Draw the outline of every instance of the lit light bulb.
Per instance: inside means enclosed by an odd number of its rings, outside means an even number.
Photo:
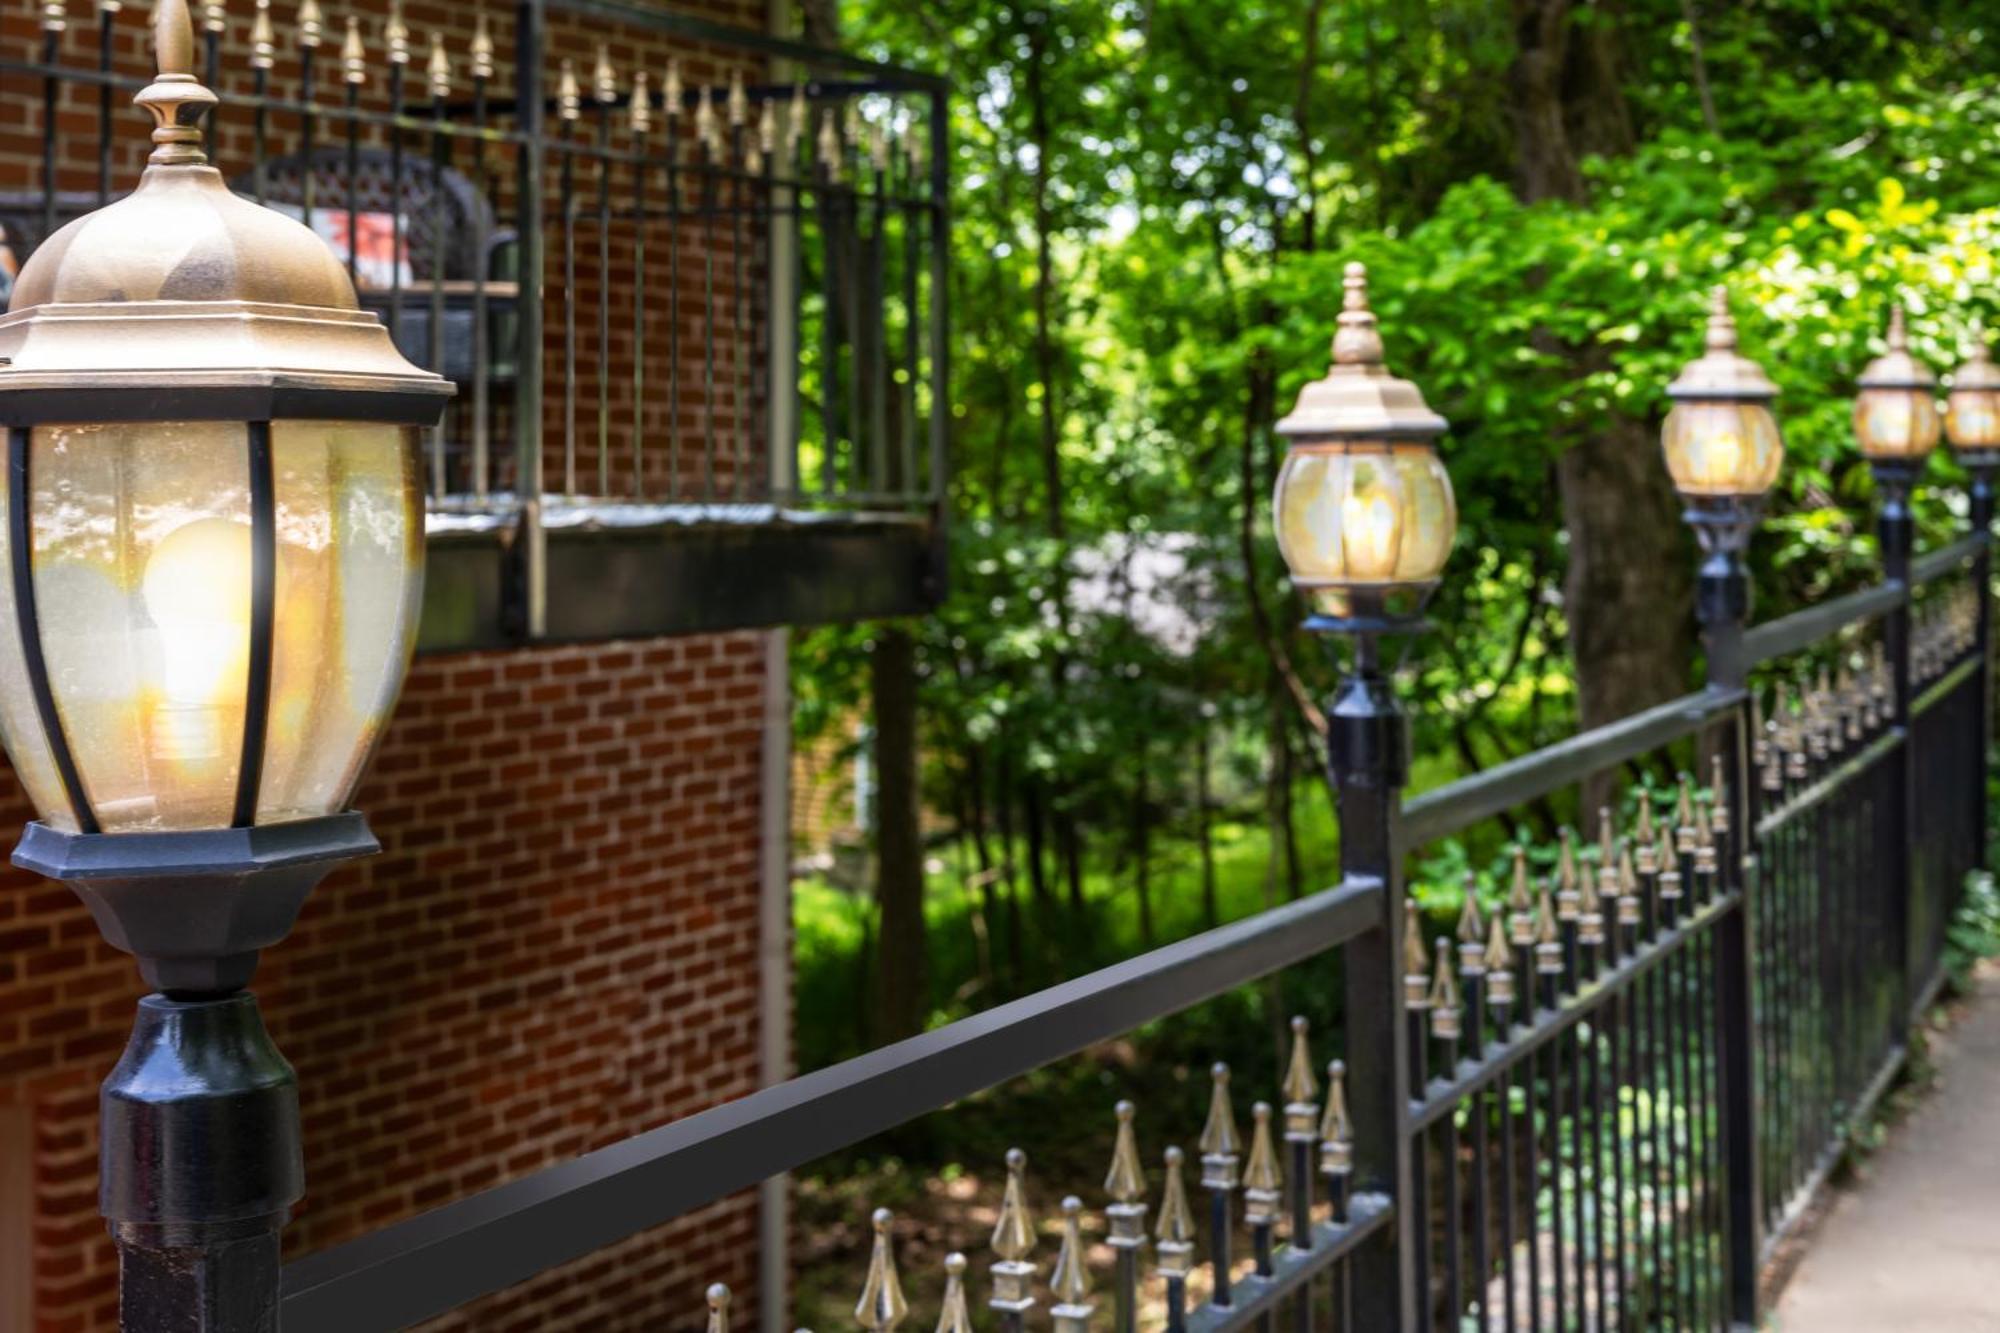
[[[1703,487],[1720,490],[1732,488],[1737,481],[1745,450],[1743,440],[1738,432],[1732,429],[1725,429],[1701,440],[1696,449],[1696,470]]]
[[[1400,539],[1400,516],[1393,498],[1379,487],[1350,493],[1343,500],[1342,521],[1348,575],[1356,580],[1385,581],[1394,574]]]
[[[146,565],[141,587],[145,605],[157,628],[162,655],[161,698],[152,718],[153,750],[157,758],[184,761],[209,760],[223,755],[223,710],[242,706],[250,635],[250,533],[247,526],[220,518],[205,518],[178,528],[158,544]]]

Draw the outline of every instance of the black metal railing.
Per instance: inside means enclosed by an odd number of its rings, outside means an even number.
[[[1115,1328],[1351,1330],[1730,1329],[1756,1319],[1759,1264],[1790,1227],[1905,1058],[1909,1026],[1941,978],[1943,930],[1982,851],[1989,643],[1983,534],[1919,560],[1899,579],[1747,632],[1748,688],[1712,687],[1397,805],[1392,790],[1342,792],[1348,875],[1329,890],[727,1104],[304,1259],[287,1268],[284,1319],[293,1331],[395,1328],[496,1290],[1072,1054],[1289,969],[1319,996],[1345,986],[1346,1017],[1314,1040],[1342,1055],[1321,1082],[1300,1023],[1289,1067],[1240,1135],[1238,1089],[1218,1077],[1200,1138],[1162,1134],[1175,1117],[1120,1108],[1109,1179],[1064,1208],[1071,1237],[1085,1201],[1102,1208],[1116,1257],[1110,1301]],[[1078,1241],[1042,1270],[1027,1226],[996,1228],[991,1304],[1005,1330],[1028,1328],[1045,1276],[1056,1326],[1077,1333],[1097,1308]],[[1049,1215],[1022,1161],[1013,1160],[999,1211]],[[895,1246],[885,1219],[867,1289],[879,1295]],[[1158,1155],[1169,1137],[1199,1149],[1199,1178],[1180,1182],[1180,1148]],[[946,1314],[969,1299],[964,1260],[952,1257]],[[1438,884],[1429,866],[1469,861],[1480,869],[1464,884]],[[1462,887],[1457,906],[1434,920],[1422,905]],[[1156,1205],[1141,1163],[1167,1162]],[[1150,1207],[1152,1272],[1138,1258]],[[1352,869],[1378,855],[1386,876]]]
[[[296,216],[325,235],[408,357],[456,381],[461,395],[425,448],[432,508],[546,522],[595,522],[617,507],[676,507],[755,520],[751,506],[932,514],[943,491],[947,368],[945,84],[939,79],[615,0],[527,0],[491,16],[467,6],[442,31],[411,31],[393,8],[335,25],[307,0],[283,13],[203,7],[206,78],[222,97],[209,131],[213,156],[238,192]],[[87,25],[54,0],[0,65],[16,179],[0,192],[0,220],[17,261],[58,226],[131,187],[144,152],[128,94],[144,84],[142,14],[101,6]]]

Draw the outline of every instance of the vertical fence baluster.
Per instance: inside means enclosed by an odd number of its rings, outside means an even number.
[[[715,272],[716,216],[718,209],[718,133],[711,94],[705,90],[697,95],[694,125],[700,153],[699,213],[702,220],[703,356],[702,410],[703,502],[712,504],[717,497],[716,350],[717,341]]]
[[[746,156],[747,97],[740,69],[731,73],[727,103],[730,171],[730,248],[733,273],[731,287],[732,306],[731,337],[732,438],[736,460],[731,494],[739,501],[748,497],[756,448],[745,391],[748,314],[747,305],[745,220],[748,214],[748,179],[750,174]]]
[[[390,122],[388,129],[391,163],[390,219],[391,231],[389,325],[392,340],[400,349],[402,341],[404,238],[405,170],[404,142],[401,122],[404,111],[404,80],[410,53],[407,27],[403,18],[401,0],[392,0],[385,28],[385,39],[388,50]]]
[[[559,66],[557,105],[562,135],[556,147],[561,159],[558,174],[558,213],[562,259],[563,329],[562,471],[564,496],[576,497],[578,457],[577,436],[578,389],[577,384],[577,296],[576,233],[577,213],[574,176],[576,125],[581,115],[581,91],[573,60],[566,57]]]
[[[366,80],[366,54],[357,16],[350,14],[347,18],[341,57],[345,87],[346,129],[345,184],[346,265],[350,282],[358,287],[360,142],[360,95]]]
[[[42,232],[37,244],[47,240],[58,228],[59,183],[57,165],[57,110],[61,84],[55,72],[61,58],[61,39],[67,25],[64,0],[45,0],[41,7],[42,61],[46,71],[43,80],[42,136]]]
[[[204,73],[203,82],[212,91],[221,92],[221,43],[227,27],[227,16],[225,7],[221,0],[205,0],[201,7],[203,19]],[[203,129],[205,151],[213,160],[219,115],[213,112],[205,118]]]
[[[1245,1205],[1245,1221],[1251,1232],[1255,1275],[1263,1280],[1274,1275],[1273,1236],[1283,1197],[1283,1177],[1274,1144],[1271,1125],[1273,1109],[1268,1102],[1258,1101],[1252,1104],[1253,1128],[1251,1146],[1244,1168],[1242,1182]],[[1258,1316],[1259,1333],[1275,1333],[1275,1313],[1269,1308]]]
[[[1429,1083],[1428,1014],[1432,996],[1429,958],[1422,937],[1422,911],[1413,897],[1404,899],[1403,968],[1403,1005],[1406,1012],[1409,1082],[1413,1097],[1424,1097]],[[1431,1236],[1429,1197],[1429,1130],[1416,1132],[1408,1194],[1414,1226],[1398,1240],[1412,1251],[1410,1259],[1414,1272],[1415,1321],[1419,1328],[1430,1329],[1434,1308],[1430,1274]]]
[[[684,217],[680,203],[679,166],[680,149],[679,132],[685,97],[678,58],[669,60],[662,89],[662,110],[665,121],[665,165],[668,261],[668,477],[666,490],[669,500],[680,499],[682,482],[680,409],[681,405],[680,346],[681,226]]]
[[[270,0],[257,0],[253,21],[250,62],[253,70],[253,198],[261,205],[267,202],[267,179],[270,72],[275,65],[276,39],[270,13]],[[109,70],[109,24],[105,29],[105,70]],[[106,192],[108,181],[100,180],[100,197]],[[108,161],[102,165],[108,171]]]
[[[1292,1041],[1282,1091],[1284,1098],[1284,1134],[1289,1156],[1290,1222],[1289,1245],[1298,1252],[1310,1251],[1314,1246],[1312,1210],[1314,1205],[1313,1152],[1318,1126],[1317,1087],[1308,1044],[1309,1022],[1303,1015],[1295,1015],[1291,1020]],[[1293,1333],[1313,1333],[1313,1285],[1308,1283],[1294,1302]]]
[[[1500,1141],[1499,1189],[1501,1282],[1503,1306],[1502,1324],[1507,1333],[1513,1333],[1518,1325],[1515,1250],[1515,1194],[1518,1187],[1512,1094],[1523,1062],[1517,1056],[1495,1082],[1487,1100],[1497,1106]],[[1482,964],[1485,970],[1485,1000],[1493,1012],[1495,1040],[1504,1044],[1512,1034],[1512,1015],[1516,996],[1514,962],[1508,938],[1508,924],[1497,911],[1491,920]],[[1491,1330],[1493,1322],[1485,1306],[1493,1278],[1486,1252],[1489,1211],[1490,1168],[1485,1150],[1485,1116],[1482,1112],[1476,1211],[1481,1260],[1480,1267],[1482,1330]]]
[[[1472,1145],[1471,1218],[1459,1224],[1471,1226],[1469,1294],[1480,1313],[1481,1327],[1489,1325],[1486,1294],[1491,1274],[1488,1240],[1488,1218],[1486,1180],[1490,1156],[1486,1094],[1480,1092],[1467,1099]],[[1463,904],[1457,925],[1459,970],[1468,1022],[1466,1050],[1473,1061],[1480,1061],[1486,1052],[1486,1006],[1485,925],[1478,908],[1476,877],[1468,873],[1465,879]],[[1459,1175],[1459,1154],[1454,1150],[1452,1175]]]
[[[1233,1226],[1231,1195],[1237,1184],[1241,1145],[1229,1097],[1229,1066],[1218,1061],[1211,1069],[1212,1086],[1207,1118],[1198,1146],[1201,1152],[1201,1184],[1209,1193],[1209,1252],[1213,1278],[1211,1304],[1226,1309],[1232,1304],[1231,1245]]]
[[[596,447],[599,496],[609,496],[610,411],[609,394],[612,369],[610,337],[613,283],[611,269],[612,191],[611,112],[618,95],[616,75],[605,43],[599,42],[592,80],[597,134],[597,362],[595,375],[597,391]]]
[[[1353,1166],[1353,1125],[1348,1109],[1345,1062],[1335,1059],[1327,1064],[1327,1098],[1318,1128],[1320,1173],[1327,1179],[1331,1223],[1340,1227],[1348,1222]],[[1333,1325],[1341,1333],[1347,1333],[1354,1328],[1354,1319],[1349,1260],[1343,1259],[1335,1264],[1330,1284]]]
[[[1134,1126],[1134,1103],[1122,1099],[1114,1109],[1117,1124],[1112,1161],[1103,1186],[1111,1201],[1106,1210],[1108,1241],[1117,1258],[1116,1288],[1114,1293],[1115,1333],[1133,1333],[1137,1325],[1138,1279],[1138,1255],[1145,1239],[1145,1182],[1137,1147]]]
[[[634,72],[630,97],[628,127],[633,141],[632,194],[634,221],[633,246],[633,296],[631,396],[632,498],[642,500],[647,496],[644,456],[644,433],[647,289],[649,282],[647,267],[647,233],[649,226],[647,199],[648,161],[648,140],[652,124],[647,71],[640,69]],[[600,477],[600,486],[609,492],[609,476]]]
[[[1022,1149],[1009,1149],[1005,1159],[1007,1175],[1001,1204],[990,1246],[999,1259],[991,1266],[992,1292],[988,1305],[998,1313],[1004,1333],[1023,1333],[1026,1313],[1034,1308],[1033,1281],[1037,1267],[1028,1259],[1035,1246],[1036,1234],[1026,1203],[1024,1174],[1027,1160]]]
[[[115,17],[122,7],[121,0],[98,0],[98,71],[103,80],[98,89],[98,204],[100,208],[109,201],[111,185],[112,122]],[[261,177],[263,109],[266,65],[257,66],[256,109],[260,182]],[[265,40],[268,44],[268,0],[259,0],[258,13],[265,26]]]
[[[1184,1333],[1186,1317],[1186,1281],[1192,1265],[1194,1225],[1185,1190],[1182,1149],[1170,1145],[1164,1152],[1164,1179],[1162,1203],[1155,1230],[1157,1269],[1165,1282],[1166,1324],[1169,1333]]]

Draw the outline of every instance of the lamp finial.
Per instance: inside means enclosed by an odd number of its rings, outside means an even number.
[[[201,148],[200,122],[218,98],[193,76],[194,44],[193,26],[187,0],[158,0],[152,17],[157,70],[156,80],[135,96],[135,104],[148,109],[157,124],[152,136],[155,148],[148,161],[154,165],[200,166],[208,161]]]

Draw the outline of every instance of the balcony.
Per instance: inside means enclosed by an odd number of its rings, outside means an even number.
[[[392,9],[329,21],[308,2],[292,13],[259,10],[254,27],[204,8],[206,81],[220,93],[210,153],[238,192],[303,220],[327,241],[410,359],[453,380],[459,396],[424,444],[430,559],[420,647],[439,650],[836,621],[923,612],[941,596],[946,403],[944,86],[939,79],[613,0],[527,0],[505,21],[464,9],[442,30],[411,30]],[[58,226],[130,188],[143,164],[128,99],[150,73],[128,27],[68,18],[45,6],[38,36],[9,19],[6,50],[38,57],[0,60],[12,188],[0,189],[0,221],[15,264]]]

